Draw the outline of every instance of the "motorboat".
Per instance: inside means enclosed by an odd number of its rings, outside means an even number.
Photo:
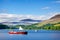
[[[9,34],[27,34],[27,32],[9,32]]]
[[[20,31],[19,32],[13,31],[7,32],[10,34],[27,34],[27,32],[22,30],[24,29],[20,26],[19,29]]]

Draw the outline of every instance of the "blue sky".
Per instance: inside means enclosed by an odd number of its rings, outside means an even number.
[[[37,16],[44,15],[50,15],[50,13],[55,14],[56,13],[60,13],[60,0],[0,0],[0,13],[15,14],[24,15],[33,15]]]

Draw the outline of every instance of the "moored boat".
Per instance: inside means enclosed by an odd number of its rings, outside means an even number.
[[[9,34],[27,34],[27,32],[9,32]]]
[[[20,32],[19,30],[19,32],[12,31],[7,33],[12,34],[27,34],[27,32],[22,30],[24,29],[21,27],[19,27]]]

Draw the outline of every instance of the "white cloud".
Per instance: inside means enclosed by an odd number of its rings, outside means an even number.
[[[38,15],[40,16],[36,15],[28,15],[16,14],[12,14],[4,13],[0,13],[0,22],[6,22],[15,21],[19,21],[23,19],[31,19],[40,20],[44,20],[48,19],[57,14],[60,14],[60,12],[55,12],[57,13],[50,13],[46,15]]]
[[[42,9],[46,10],[44,9],[50,9],[50,7],[43,7]]]
[[[60,3],[60,0],[56,1],[53,1],[53,3]]]
[[[47,19],[49,19],[54,16],[58,14],[60,14],[60,12],[55,12],[53,13],[49,13],[46,15]]]
[[[23,19],[31,19],[40,20],[44,20],[44,17],[46,16],[42,15],[39,16],[35,15],[26,15],[14,14],[2,13],[0,13],[0,22],[4,22],[15,21],[19,21]]]
[[[57,12],[50,15],[54,16],[58,14],[60,14],[60,12]]]

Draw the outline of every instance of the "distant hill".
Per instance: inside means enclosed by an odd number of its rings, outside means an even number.
[[[38,20],[28,19],[24,19],[20,21],[25,21],[36,22],[41,22],[43,20]]]
[[[3,24],[10,25],[29,25],[41,22],[43,20],[39,20],[27,19],[23,19],[18,22],[2,22]]]
[[[37,26],[41,26],[49,23],[52,24],[60,22],[60,14],[56,15],[49,19],[37,24]]]

